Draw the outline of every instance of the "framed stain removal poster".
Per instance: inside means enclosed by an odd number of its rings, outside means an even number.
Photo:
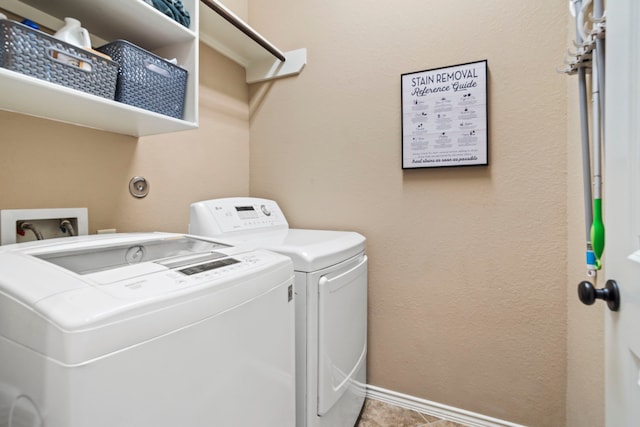
[[[402,169],[482,165],[488,165],[487,68],[487,60],[423,71],[401,74],[402,122]]]

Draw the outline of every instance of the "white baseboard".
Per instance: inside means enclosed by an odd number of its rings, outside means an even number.
[[[366,397],[372,399],[415,411],[471,427],[527,427],[522,425],[501,420],[468,411],[407,395],[367,384],[366,389]]]

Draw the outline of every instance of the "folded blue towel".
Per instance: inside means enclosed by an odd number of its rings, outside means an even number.
[[[157,9],[161,12],[166,15],[188,28],[190,24],[190,17],[189,12],[185,9],[183,4],[181,0],[144,0],[146,3],[151,4]]]

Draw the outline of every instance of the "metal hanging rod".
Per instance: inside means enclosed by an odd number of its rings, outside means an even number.
[[[283,53],[244,22],[238,18],[235,14],[222,5],[213,0],[199,0],[204,4],[241,31],[243,33],[261,46],[271,54],[284,63],[286,59]]]

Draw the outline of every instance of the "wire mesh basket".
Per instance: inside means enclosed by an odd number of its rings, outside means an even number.
[[[183,115],[188,74],[186,70],[163,59],[125,40],[117,40],[96,49],[110,56],[120,65],[118,75],[115,99],[121,102],[165,115],[181,119]]]
[[[0,20],[0,66],[19,73],[109,99],[114,99],[118,67],[117,63],[72,45],[59,40],[40,31],[10,20]]]

